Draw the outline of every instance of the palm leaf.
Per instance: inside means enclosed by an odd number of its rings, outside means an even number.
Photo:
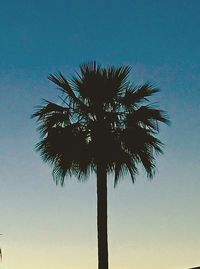
[[[124,106],[128,108],[130,107],[134,107],[141,103],[145,101],[149,101],[149,99],[148,98],[152,96],[154,94],[160,91],[159,90],[159,89],[154,87],[149,83],[145,83],[144,85],[137,87],[135,87],[131,85],[127,88],[124,96],[121,101]]]

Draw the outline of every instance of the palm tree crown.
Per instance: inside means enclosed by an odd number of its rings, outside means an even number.
[[[96,172],[98,165],[104,165],[107,173],[114,172],[115,176],[115,186],[119,178],[127,172],[129,173],[133,182],[138,171],[137,164],[141,162],[145,169],[149,178],[153,176],[155,169],[155,155],[162,152],[162,143],[156,136],[159,130],[158,125],[159,122],[168,123],[168,120],[164,112],[150,105],[148,98],[159,91],[158,89],[147,83],[141,86],[135,86],[128,81],[128,77],[130,73],[130,67],[111,67],[105,68],[93,62],[80,66],[80,72],[73,76],[68,80],[60,73],[53,75],[49,75],[49,80],[56,84],[62,92],[62,103],[58,104],[45,100],[45,102],[32,116],[37,118],[41,135],[41,141],[36,145],[36,149],[40,152],[44,161],[50,163],[53,167],[53,174],[55,182],[63,185],[66,176],[76,175],[81,180],[87,178],[91,172]]]

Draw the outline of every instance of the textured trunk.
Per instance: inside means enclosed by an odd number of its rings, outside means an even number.
[[[101,165],[98,165],[97,170],[97,222],[98,242],[98,269],[108,269],[108,247],[107,228],[107,175],[106,171],[105,166]]]

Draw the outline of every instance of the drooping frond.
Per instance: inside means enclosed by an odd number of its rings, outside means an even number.
[[[141,106],[140,108],[132,112],[127,114],[127,119],[126,117],[127,125],[127,126],[138,125],[138,124],[143,126],[145,128],[149,128],[153,130],[151,131],[159,131],[159,127],[158,123],[161,122],[166,123],[164,124],[169,124],[169,121],[165,112],[161,110],[153,108],[154,107],[148,106]]]
[[[32,115],[32,117],[36,117],[39,124],[38,130],[40,131],[42,138],[47,132],[48,134],[48,131],[57,126],[65,126],[70,124],[70,109],[56,104],[45,100],[45,104],[42,106],[38,107],[36,112]]]
[[[136,159],[135,161],[132,155],[131,157],[131,154],[125,151],[122,151],[120,155],[118,156],[116,162],[115,160],[115,165],[114,169],[115,173],[114,183],[114,187],[116,187],[120,178],[124,177],[127,173],[129,173],[131,177],[133,184],[135,181],[135,177],[138,173],[138,170],[136,164],[137,164]]]
[[[67,126],[63,128],[61,127],[52,128],[48,130],[48,135],[43,139],[36,145],[36,150],[40,152],[43,160],[53,166],[53,174],[55,182],[58,183],[60,182],[63,186],[65,176],[74,174],[77,175],[83,174],[87,175],[89,173],[89,169],[91,161],[90,156],[88,151],[87,140],[87,134],[83,131],[79,130],[79,127],[74,124],[73,125]]]
[[[142,163],[142,164],[146,171],[149,178],[152,178],[154,174],[155,170],[155,155],[163,153],[162,152],[162,144],[160,140],[153,136],[153,134],[148,130],[139,126],[133,126],[129,128],[127,128],[121,132],[121,136],[120,138],[126,151],[131,155],[135,163]]]

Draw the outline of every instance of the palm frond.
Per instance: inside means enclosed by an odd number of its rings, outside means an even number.
[[[150,106],[141,106],[140,108],[132,112],[128,113],[126,118],[127,124],[127,126],[134,126],[139,124],[143,126],[145,128],[149,128],[153,130],[151,131],[159,131],[159,127],[158,122],[163,122],[161,123],[169,124],[169,120],[165,112],[164,111],[159,109],[153,108]]]
[[[77,125],[75,124],[63,128],[61,127],[52,128],[48,130],[48,135],[43,139],[36,145],[36,150],[39,151],[43,161],[48,163],[53,166],[53,173],[54,179],[56,183],[60,182],[62,186],[64,178],[67,174],[71,176],[73,174],[79,175],[80,174],[89,174],[89,167],[91,163],[91,158],[88,149],[87,134],[84,132],[77,129]]]
[[[60,87],[61,90],[63,91],[70,97],[75,101],[77,98],[75,94],[71,88],[67,80],[63,75],[61,72],[60,73],[54,74],[49,74],[48,79]]]
[[[159,139],[157,138],[148,130],[139,126],[135,126],[134,128],[128,128],[122,131],[121,134],[121,138],[120,138],[123,144],[123,148],[132,156],[134,163],[142,163],[143,166],[146,171],[149,178],[152,178],[154,174],[155,170],[155,155],[163,153],[162,149],[163,145]]]
[[[134,107],[141,103],[145,101],[149,101],[149,99],[147,99],[156,93],[159,92],[159,89],[154,87],[150,83],[146,83],[138,87],[135,87],[131,85],[128,87],[127,88],[124,96],[121,101],[124,106],[128,108],[130,107]]]
[[[37,107],[37,108],[36,112],[32,115],[32,117],[36,117],[39,124],[38,130],[40,133],[42,138],[47,132],[48,134],[48,130],[57,126],[62,126],[69,125],[70,123],[70,118],[71,114],[70,109],[56,104],[45,100],[44,99],[45,103],[43,106]]]
[[[122,151],[119,157],[118,155],[115,162],[115,166],[114,170],[115,172],[114,183],[114,187],[116,187],[119,181],[119,179],[126,175],[128,173],[130,174],[133,184],[135,181],[135,177],[138,173],[138,170],[136,166],[136,162],[132,156],[128,153],[124,151]]]
[[[35,118],[36,117],[38,121],[45,117],[47,115],[51,113],[62,113],[68,111],[68,109],[62,106],[51,102],[44,99],[43,101],[44,105],[36,107],[36,111],[31,116],[31,118]]]

